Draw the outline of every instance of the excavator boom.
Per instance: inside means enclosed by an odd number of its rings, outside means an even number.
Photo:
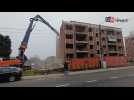
[[[27,58],[24,53],[25,53],[25,51],[27,47],[29,38],[30,38],[30,35],[32,31],[33,30],[35,25],[34,26],[34,22],[40,21],[41,22],[48,26],[53,32],[54,30],[54,34],[55,32],[57,36],[59,36],[59,32],[53,27],[50,25],[51,24],[39,15],[34,16],[36,17],[30,18],[30,23],[27,30],[23,40],[21,43],[19,50],[19,58],[22,62],[22,65],[20,66],[23,66],[25,61],[27,60]]]

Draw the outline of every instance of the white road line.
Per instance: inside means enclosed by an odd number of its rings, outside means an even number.
[[[112,76],[114,77],[110,77],[110,79],[115,79],[120,78],[116,76]]]
[[[91,81],[87,81],[85,82],[91,83],[92,82],[96,82],[98,80],[89,80]]]
[[[36,79],[39,80],[44,80],[46,78],[38,78],[40,79]]]
[[[58,87],[65,87],[70,85],[68,82],[67,84],[59,85],[55,86]]]
[[[134,74],[129,74],[131,75],[127,75],[130,76],[134,76]]]

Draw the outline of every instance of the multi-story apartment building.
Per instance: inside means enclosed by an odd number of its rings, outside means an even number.
[[[129,36],[125,37],[125,41],[126,53],[128,60],[129,61],[134,61],[134,31],[130,32]]]
[[[90,58],[101,55],[100,54],[100,48],[102,48],[104,57],[107,56],[124,56],[124,48],[122,32],[120,28],[110,27],[101,25],[99,28],[99,25],[87,23],[71,21],[70,22],[64,21],[63,20],[60,30],[60,37],[57,41],[57,57],[59,57],[63,59],[64,60],[66,60],[74,58]]]

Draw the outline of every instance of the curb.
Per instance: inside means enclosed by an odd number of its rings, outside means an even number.
[[[134,68],[134,66],[129,66],[127,67],[123,67],[113,68],[103,69],[91,70],[83,71],[75,72],[71,72],[70,71],[69,76],[72,75],[84,74],[91,73],[104,72],[110,71],[117,70],[129,69]],[[37,79],[42,78],[50,79],[51,77],[51,79],[56,78],[64,77],[64,74],[52,74],[48,75],[44,75],[32,76],[23,76],[22,79],[27,80]]]
[[[84,72],[85,71],[73,72],[75,73],[70,73],[70,75],[73,74],[71,75],[76,74],[89,73],[102,72],[108,71],[117,70],[129,69],[134,68],[134,66],[127,66],[129,67],[124,67],[112,68],[101,69],[93,70],[88,70]]]
[[[44,74],[43,76],[41,75],[37,75],[39,76],[23,76],[22,79],[27,80],[37,79],[40,78],[44,78]]]

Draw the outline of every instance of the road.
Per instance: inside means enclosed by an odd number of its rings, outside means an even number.
[[[134,67],[132,68],[116,70],[106,71],[101,72],[87,73],[78,74],[74,75],[70,75],[67,77],[61,76],[63,77],[51,78],[45,78],[45,77],[34,79],[24,79],[20,81],[8,83],[0,83],[0,87],[134,87]]]

